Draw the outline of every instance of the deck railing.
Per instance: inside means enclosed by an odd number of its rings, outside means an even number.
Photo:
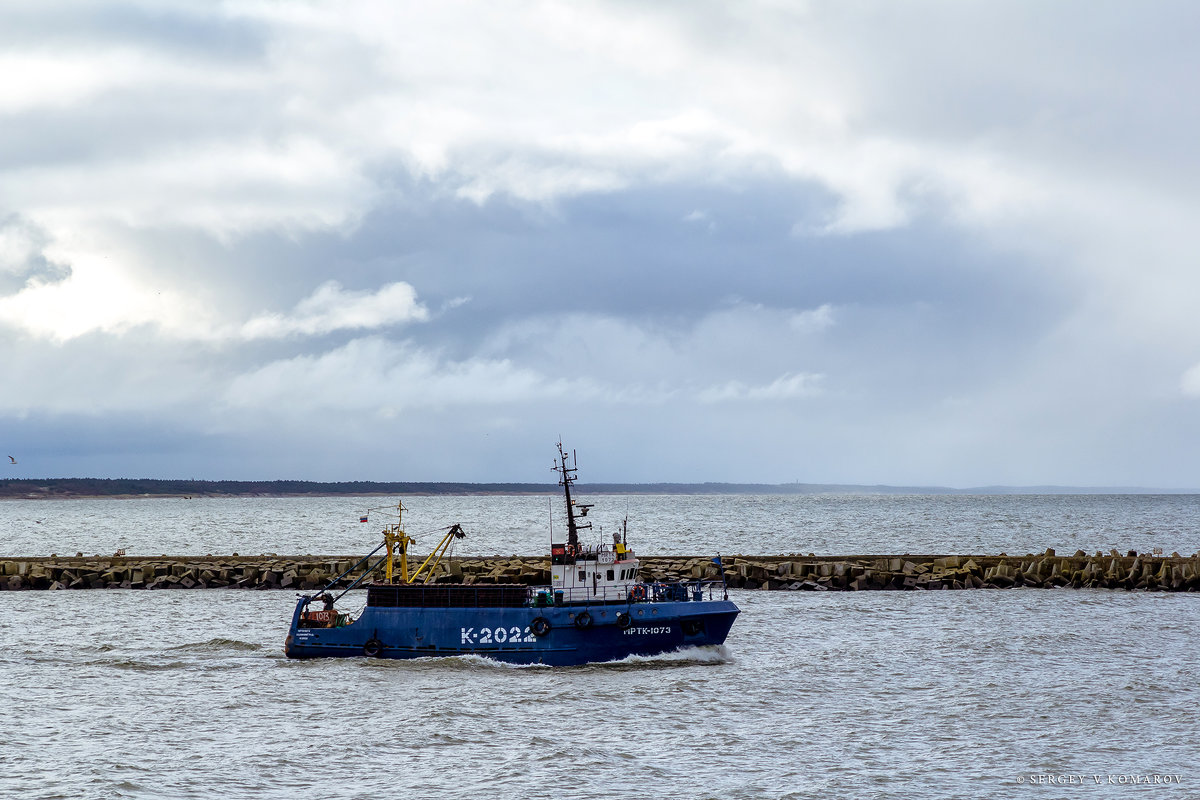
[[[661,582],[623,584],[618,586],[576,587],[561,589],[545,586],[530,587],[528,594],[530,602],[535,605],[545,606],[567,604],[599,604],[680,602],[719,599],[727,599],[726,585],[721,581],[707,580],[695,580],[675,583]]]

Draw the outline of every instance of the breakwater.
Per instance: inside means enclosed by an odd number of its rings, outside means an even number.
[[[725,556],[718,565],[711,557],[667,556],[641,557],[640,578],[645,581],[722,580],[732,588],[803,591],[929,590],[1035,588],[1097,588],[1135,591],[1200,591],[1200,552],[1189,556],[1109,552],[1060,556],[1048,549],[1042,554],[957,555]],[[253,556],[77,556],[15,557],[0,559],[0,590],[129,589],[290,589],[304,592],[321,587],[356,564],[362,556],[283,556],[268,554]],[[442,561],[434,574],[434,581],[476,584],[516,583],[533,586],[550,584],[549,563],[545,557],[522,556],[449,558]],[[339,581],[338,586],[346,586],[379,561],[375,558]]]

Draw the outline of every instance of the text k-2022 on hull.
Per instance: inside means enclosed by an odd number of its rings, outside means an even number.
[[[466,534],[455,524],[429,556],[411,575],[406,561],[410,539],[397,523],[384,529],[384,543],[318,593],[299,597],[284,648],[289,658],[368,656],[393,659],[472,654],[511,663],[561,666],[617,660],[632,655],[653,656],[685,648],[723,644],[739,612],[722,581],[647,583],[638,578],[639,562],[627,545],[625,530],[613,536],[613,545],[581,545],[578,532],[592,527],[581,520],[592,506],[577,503],[570,497],[577,470],[560,445],[555,467],[566,499],[567,541],[551,545],[549,586],[432,583],[435,568],[452,541]],[[381,569],[383,579],[366,585],[367,603],[357,617],[337,611],[336,602]],[[387,554],[335,598],[330,592],[341,578],[359,568],[384,548]],[[325,608],[310,611],[312,603],[321,600]]]

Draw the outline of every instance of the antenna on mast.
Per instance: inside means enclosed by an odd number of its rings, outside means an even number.
[[[564,489],[568,527],[568,552],[572,554],[579,552],[578,530],[592,528],[591,523],[576,523],[575,508],[571,495],[571,485],[577,478],[576,458],[573,450],[571,459],[569,461],[560,440],[558,444],[559,456],[554,469],[559,475],[559,483]]]

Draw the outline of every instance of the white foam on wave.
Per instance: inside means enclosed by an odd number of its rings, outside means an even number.
[[[686,648],[655,655],[630,655],[622,658],[604,662],[594,662],[568,667],[557,667],[540,663],[512,663],[477,654],[469,654],[423,657],[408,659],[367,659],[366,663],[373,667],[419,669],[433,668],[438,669],[452,668],[476,670],[530,670],[598,668],[659,667],[732,663],[734,659],[725,644]]]
[[[528,664],[511,663],[475,654],[465,654],[448,659],[474,668],[493,669],[547,669],[548,665],[536,663]]]
[[[734,660],[726,645],[710,645],[706,646],[686,647],[671,652],[648,656],[640,655],[632,655],[619,659],[588,666],[667,666],[697,664],[717,664],[730,663]]]
[[[400,668],[411,669],[443,669],[447,668],[468,669],[547,669],[549,665],[541,664],[522,664],[505,662],[475,654],[462,654],[458,655],[431,656],[397,659],[360,659],[363,663],[371,667],[394,669]]]

